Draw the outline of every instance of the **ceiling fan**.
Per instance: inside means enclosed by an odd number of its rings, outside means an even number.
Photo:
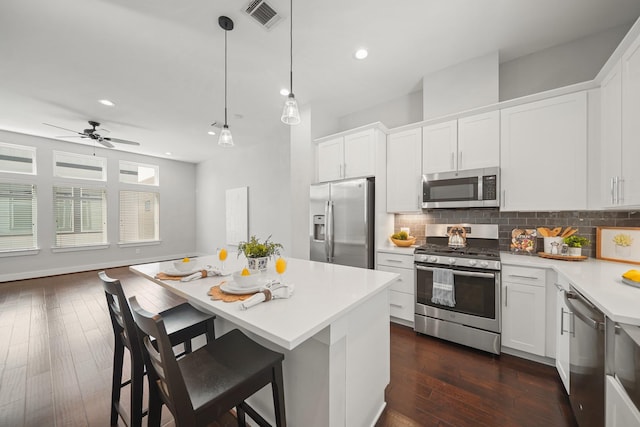
[[[103,128],[101,129],[97,129],[100,125],[100,123],[95,121],[87,121],[92,128],[85,129],[81,132],[46,123],[42,123],[46,125],[78,134],[80,138],[88,138],[97,142],[106,147],[111,148],[116,147],[111,143],[118,143],[139,146],[141,143],[116,138],[104,137],[98,131],[102,133],[110,131]],[[62,138],[75,137],[79,137],[74,135],[75,136],[62,136]]]

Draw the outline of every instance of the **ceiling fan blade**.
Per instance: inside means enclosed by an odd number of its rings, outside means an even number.
[[[45,125],[53,127],[64,130],[81,135],[85,135],[84,133],[78,132],[74,130],[69,129],[54,125],[46,123],[42,123]]]
[[[100,138],[96,139],[97,142],[108,148],[114,148],[115,146],[108,141],[108,138]]]
[[[117,143],[132,145],[139,146],[140,144],[141,143],[126,140],[114,138],[103,138],[103,139]]]
[[[87,136],[83,134],[81,135],[74,135],[54,136],[54,138],[87,138]]]

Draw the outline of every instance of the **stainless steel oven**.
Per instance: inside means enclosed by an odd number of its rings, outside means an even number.
[[[439,225],[427,226],[427,245],[416,249],[414,257],[416,294],[414,328],[418,332],[476,348],[496,354],[500,354],[501,310],[501,277],[497,233],[497,225],[465,225],[467,232],[467,246],[463,248],[450,248],[442,239],[454,225]],[[454,305],[440,303],[439,299],[435,298],[434,275],[437,270],[451,273]]]

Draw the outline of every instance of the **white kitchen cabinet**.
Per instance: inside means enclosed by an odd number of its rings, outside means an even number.
[[[605,409],[605,427],[640,427],[640,412],[631,400],[622,386],[621,386],[614,376],[606,375],[605,396],[606,402]]]
[[[433,125],[423,127],[423,173],[437,173],[470,169],[494,167],[499,166],[500,156],[499,150],[500,144],[500,130],[499,126],[500,114],[498,110]]]
[[[362,177],[375,175],[375,129],[365,129],[367,130],[348,134],[329,139],[323,140],[317,144],[317,164],[318,182],[324,182],[350,178]]]
[[[640,154],[640,45],[640,38],[638,38],[623,55],[621,61],[622,93],[622,179],[620,191],[621,197],[620,205],[629,206],[640,206],[640,169],[637,164]],[[607,149],[606,140],[604,149]]]
[[[559,274],[555,283],[556,291],[556,305],[557,309],[556,326],[556,347],[555,364],[559,375],[568,394],[570,394],[570,331],[572,319],[571,318],[572,313],[569,310],[565,301],[565,292],[570,289],[570,283],[563,275]]]
[[[421,180],[422,142],[422,128],[415,128],[388,135],[387,144],[387,212],[421,212],[421,206],[422,184]]]
[[[587,209],[587,95],[585,91],[557,97],[520,105],[501,110],[500,160],[502,196],[501,201],[501,211],[546,211]]]
[[[546,301],[546,271],[542,269],[516,266],[503,266],[502,274],[502,346],[541,356],[545,356],[545,335],[546,321],[545,317]]]
[[[600,151],[601,173],[601,205],[606,208],[620,206],[620,180],[622,176],[622,80],[621,65],[619,61],[603,80],[601,87],[601,147]]]
[[[457,120],[453,120],[446,122],[422,127],[422,134],[423,142],[422,153],[422,174],[447,172],[457,170]]]
[[[389,297],[391,320],[395,322],[407,325],[413,325],[414,321],[415,293],[414,287],[415,277],[415,272],[412,252],[403,253],[378,251],[377,256],[377,270],[392,272],[399,274],[400,278],[395,281],[391,286],[389,292]]]

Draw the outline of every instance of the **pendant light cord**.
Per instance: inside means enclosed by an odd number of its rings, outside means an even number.
[[[228,30],[225,29],[225,73],[224,71],[225,77],[224,89],[225,95],[225,127],[227,124],[227,36]]]
[[[293,64],[293,35],[292,37],[293,29],[293,10],[292,8],[293,0],[290,0],[290,15],[291,13],[290,20],[290,92],[292,95],[293,91],[293,74],[292,70]]]

